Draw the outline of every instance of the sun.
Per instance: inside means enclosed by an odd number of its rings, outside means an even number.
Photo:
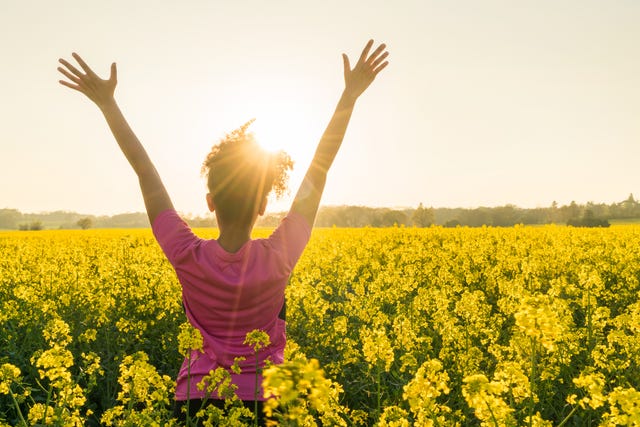
[[[256,103],[249,110],[250,114],[249,118],[255,118],[249,129],[253,133],[259,145],[269,152],[285,151],[294,162],[293,170],[289,171],[288,190],[282,198],[270,197],[268,211],[282,211],[287,210],[298,188],[315,152],[319,138],[318,130],[313,127],[310,115],[302,109],[296,107],[297,103],[282,101],[271,101],[267,98],[263,103]]]
[[[310,160],[314,153],[318,142],[317,137],[305,126],[304,119],[300,114],[294,111],[285,111],[281,109],[272,111],[265,110],[255,113],[255,122],[251,125],[251,129],[254,133],[259,144],[268,151],[274,151],[285,150],[295,161]]]
[[[251,110],[251,117],[256,118],[249,129],[255,134],[257,142],[265,149],[272,152],[283,150],[291,156],[295,164],[293,173],[299,173],[301,168],[306,168],[310,162],[316,149],[321,133],[318,125],[319,119],[313,118],[309,111],[299,107],[299,103],[280,101],[267,101],[253,106]]]

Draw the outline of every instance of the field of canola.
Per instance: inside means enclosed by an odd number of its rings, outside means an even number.
[[[640,425],[640,226],[620,226],[598,230],[548,226],[537,228],[317,229],[290,280],[287,305],[288,333],[287,364],[265,370],[265,387],[281,398],[266,405],[279,425],[452,426],[589,426]],[[197,336],[186,325],[181,305],[179,284],[149,230],[91,230],[81,231],[0,232],[0,425],[113,425],[117,426],[178,425],[170,418],[174,376],[187,347],[197,347]],[[223,420],[215,411],[203,415],[206,425],[252,425],[249,415],[233,408]],[[212,373],[211,383],[225,389],[224,372]],[[260,346],[260,334],[256,333],[249,345]],[[198,230],[203,237],[212,237],[211,231]]]

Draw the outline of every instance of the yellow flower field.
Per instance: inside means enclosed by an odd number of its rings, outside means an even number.
[[[288,338],[287,363],[265,369],[265,391],[277,397],[264,406],[279,425],[480,426],[593,426],[640,425],[640,226],[624,226],[596,229],[548,226],[536,228],[460,228],[316,229],[292,277],[287,300]],[[0,232],[0,425],[116,426],[179,425],[170,417],[174,378],[187,347],[197,347],[198,338],[186,327],[176,278],[149,230],[91,230],[79,231]],[[224,418],[213,410],[201,414],[206,425],[252,425],[251,414],[236,407]],[[226,372],[212,372],[210,382],[223,390]],[[257,350],[262,344],[258,330],[246,342]],[[215,237],[214,231],[197,230],[204,237]],[[267,235],[269,230],[258,230],[257,237]]]

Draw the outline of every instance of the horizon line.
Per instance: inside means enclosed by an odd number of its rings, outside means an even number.
[[[477,205],[469,207],[461,206],[439,206],[427,205],[421,202],[416,206],[403,206],[399,205],[393,206],[381,206],[354,204],[334,204],[320,205],[319,209],[326,208],[353,207],[377,209],[386,209],[397,210],[416,209],[422,204],[424,208],[439,209],[467,209],[471,210],[485,208],[513,207],[517,209],[532,209],[551,208],[553,203],[557,203],[555,200],[546,206],[540,205],[533,207],[523,207],[512,203],[508,203],[497,205]],[[5,207],[0,210],[14,210],[26,215],[41,215],[61,212],[65,213],[89,216],[103,216],[107,217],[111,216],[133,214],[142,214],[146,215],[146,211],[133,211],[119,212],[111,214],[105,213],[83,213],[78,211],[61,209],[42,211],[23,211],[19,208]],[[558,207],[569,206],[573,203],[579,206],[588,204],[603,205],[621,204],[633,197],[633,193],[630,193],[629,197],[621,201],[608,203],[606,202],[595,202],[591,201],[583,202],[578,202],[574,200],[566,204],[558,204]],[[209,213],[194,213],[176,209],[180,215],[193,215],[200,217]],[[286,213],[289,210],[278,210],[276,211],[266,211],[264,216]]]

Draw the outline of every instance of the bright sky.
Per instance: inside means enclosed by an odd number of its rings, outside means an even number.
[[[553,202],[615,202],[640,191],[640,2],[636,0],[468,0],[442,1],[332,0],[326,1],[264,0],[135,0],[88,1],[4,0],[0,1],[0,34],[3,56],[0,83],[0,208],[15,208],[27,212],[70,210],[82,213],[109,214],[144,210],[136,179],[95,106],[81,95],[58,84],[57,59],[78,51],[99,75],[107,76],[110,62],[118,63],[119,83],[115,97],[158,168],[178,211],[199,214],[206,212],[204,180],[199,177],[200,165],[211,145],[227,132],[255,117],[254,129],[259,140],[285,148],[296,162],[290,197],[271,205],[271,211],[287,209],[342,89],[342,51],[354,60],[369,37],[388,44],[390,64],[359,101],[343,146],[331,172],[322,203],[396,207],[401,206],[473,207],[512,204],[524,207],[548,206]]]

